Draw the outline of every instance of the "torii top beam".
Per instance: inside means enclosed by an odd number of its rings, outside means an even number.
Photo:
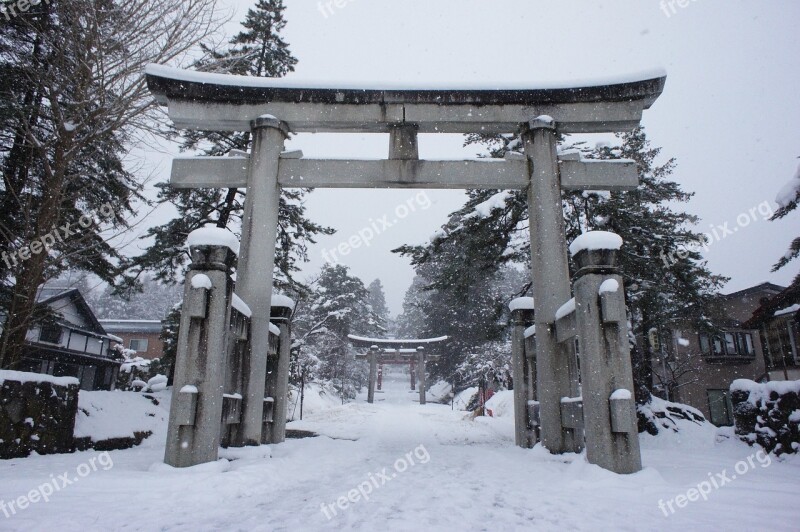
[[[382,339],[366,338],[353,335],[347,335],[354,347],[365,347],[369,348],[373,346],[377,346],[383,349],[401,350],[408,349],[416,349],[420,347],[426,347],[433,344],[442,343],[450,338],[445,336],[427,339]]]
[[[169,107],[169,116],[178,128],[221,131],[249,131],[252,120],[269,113],[286,122],[292,132],[389,132],[398,125],[411,124],[421,133],[515,133],[521,125],[540,115],[553,116],[562,133],[587,133],[628,131],[638,126],[644,110],[650,108],[665,88],[666,76],[661,70],[624,78],[536,88],[504,86],[497,84],[468,87],[439,87],[431,88],[346,86],[330,87],[281,79],[209,74],[150,64],[146,71],[148,85],[158,102]]]

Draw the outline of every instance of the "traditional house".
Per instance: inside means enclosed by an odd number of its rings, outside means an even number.
[[[99,322],[78,289],[45,288],[40,290],[37,300],[39,305],[48,307],[51,312],[53,319],[44,324],[31,328],[27,334],[27,343],[19,370],[56,376],[69,376],[78,378],[82,390],[112,390],[121,364],[121,358],[111,348],[111,343],[118,339],[108,334]]]
[[[136,356],[150,360],[161,358],[164,352],[164,345],[161,338],[162,322],[158,320],[126,320],[108,319],[99,321],[108,333],[119,337],[123,347],[136,352]]]

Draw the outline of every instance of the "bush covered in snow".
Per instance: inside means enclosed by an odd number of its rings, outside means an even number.
[[[731,386],[731,398],[734,408],[736,434],[744,441],[750,444],[757,443],[768,452],[773,452],[777,455],[796,453],[800,450],[800,381],[779,381],[760,384],[746,379],[741,379],[733,382]]]
[[[645,432],[655,436],[663,429],[679,433],[681,422],[687,422],[702,425],[708,423],[701,412],[687,405],[667,401],[652,395],[646,404],[637,405],[638,429],[640,433]]]

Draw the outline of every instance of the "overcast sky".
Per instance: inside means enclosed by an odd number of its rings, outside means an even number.
[[[658,0],[571,1],[515,0],[338,0],[342,8],[325,9],[318,0],[288,0],[285,36],[299,62],[294,78],[331,81],[374,81],[414,83],[519,83],[534,87],[541,84],[621,75],[663,67],[669,73],[665,93],[643,118],[650,140],[679,163],[673,178],[686,190],[697,193],[686,209],[702,218],[698,231],[726,224],[737,231],[712,244],[706,254],[711,270],[732,278],[725,291],[735,291],[767,280],[785,285],[796,272],[797,262],[778,274],[770,274],[771,265],[783,254],[800,227],[800,216],[796,213],[781,222],[766,222],[760,213],[747,227],[738,227],[737,217],[768,202],[772,207],[779,188],[791,178],[800,161],[800,31],[800,3],[795,0],[694,0],[684,8],[662,8]],[[414,274],[407,261],[389,252],[401,244],[425,242],[465,200],[461,191],[419,191],[317,190],[308,198],[308,214],[313,220],[337,228],[339,234],[325,238],[313,249],[306,274],[316,273],[325,261],[323,254],[384,215],[398,222],[370,243],[340,259],[367,284],[377,277],[383,281],[393,315],[401,311],[403,296]],[[307,157],[387,157],[388,135],[299,135],[290,142],[289,149],[302,149]],[[421,137],[422,158],[474,157],[476,148],[464,150],[461,136]],[[252,0],[226,0],[235,13],[228,33],[235,33]],[[416,210],[400,220],[396,215],[398,204],[414,205]],[[168,166],[162,164],[160,180],[165,179]]]

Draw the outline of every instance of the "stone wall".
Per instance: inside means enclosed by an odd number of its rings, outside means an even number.
[[[800,381],[776,381],[760,384],[749,380],[741,379],[733,382],[730,388],[735,420],[736,434],[743,440],[750,444],[757,443],[768,452],[773,452],[777,455],[800,452]]]
[[[69,377],[56,378],[46,375],[7,371],[0,371],[0,459],[26,457],[32,452],[43,454],[61,453],[75,451],[73,434],[78,406],[79,380]]]

